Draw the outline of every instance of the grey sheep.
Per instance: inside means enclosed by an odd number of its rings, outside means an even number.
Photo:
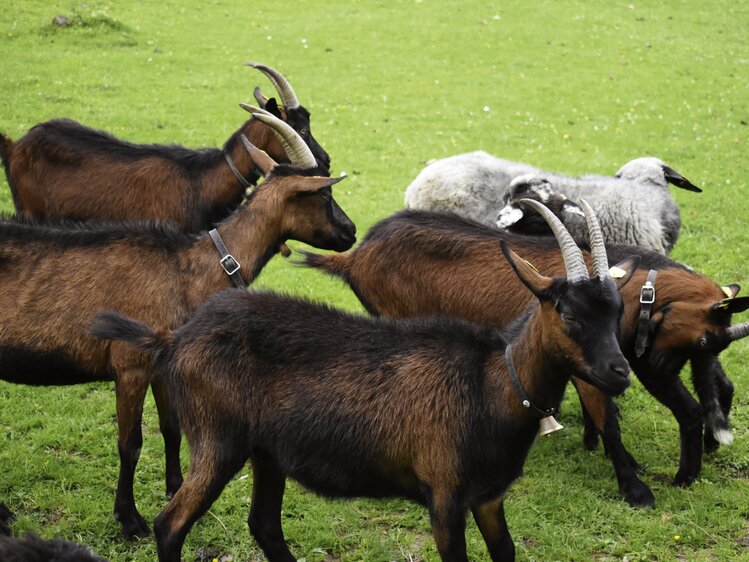
[[[532,210],[523,208],[515,203],[518,199],[529,198],[542,202],[560,218],[578,243],[587,243],[585,221],[576,202],[583,198],[588,200],[599,218],[606,239],[612,243],[640,245],[665,254],[669,253],[678,238],[681,222],[678,208],[667,188],[668,183],[693,191],[702,191],[659,159],[652,157],[642,157],[625,164],[615,176],[587,175],[576,178],[539,169],[527,164],[499,159],[479,150],[435,161],[429,164],[406,189],[405,206],[413,209],[452,212],[486,225],[529,234],[548,234],[545,224]]]

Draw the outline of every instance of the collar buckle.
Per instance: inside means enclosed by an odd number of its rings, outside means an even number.
[[[240,270],[240,264],[230,253],[221,258],[220,264],[228,276],[232,276]]]
[[[653,304],[655,301],[655,288],[651,281],[647,280],[641,289],[639,302],[642,304]]]

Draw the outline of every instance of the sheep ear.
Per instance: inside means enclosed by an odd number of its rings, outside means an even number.
[[[542,275],[538,271],[534,266],[511,250],[504,240],[500,244],[503,254],[508,261],[519,278],[528,289],[540,300],[548,299],[547,291],[553,283],[553,279]]]
[[[580,206],[571,200],[567,199],[564,203],[562,207],[562,213],[565,213],[579,215],[584,217],[585,215],[583,211]]]
[[[259,168],[264,176],[267,176],[278,164],[264,151],[258,148],[251,143],[244,134],[240,135],[240,139],[255,165]]]
[[[346,175],[342,175],[338,177],[310,176],[304,176],[302,180],[300,180],[299,184],[295,186],[294,190],[296,194],[310,194],[331,186],[346,178]]]
[[[694,185],[687,179],[678,172],[664,164],[662,167],[665,179],[670,183],[678,187],[695,192],[702,192],[702,189]]]
[[[614,281],[618,289],[622,288],[630,281],[638,266],[640,261],[640,256],[632,256],[627,259],[616,264],[609,269],[609,275]]]
[[[523,218],[524,214],[522,210],[517,206],[513,204],[508,204],[500,210],[496,224],[497,227],[501,229],[505,229],[517,223]]]

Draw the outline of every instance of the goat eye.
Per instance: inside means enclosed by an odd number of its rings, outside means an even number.
[[[304,136],[308,135],[308,131],[309,132],[307,128],[301,128],[299,132],[300,136]]]
[[[698,344],[700,346],[698,347],[703,348],[707,347],[708,341],[706,337],[707,336],[703,336],[699,339]]]

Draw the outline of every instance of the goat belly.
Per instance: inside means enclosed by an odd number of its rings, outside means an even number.
[[[25,347],[9,346],[0,346],[0,379],[8,382],[36,386],[53,385],[51,386],[69,385],[114,379],[110,373],[93,372],[85,370],[68,354],[64,350],[41,351]]]

